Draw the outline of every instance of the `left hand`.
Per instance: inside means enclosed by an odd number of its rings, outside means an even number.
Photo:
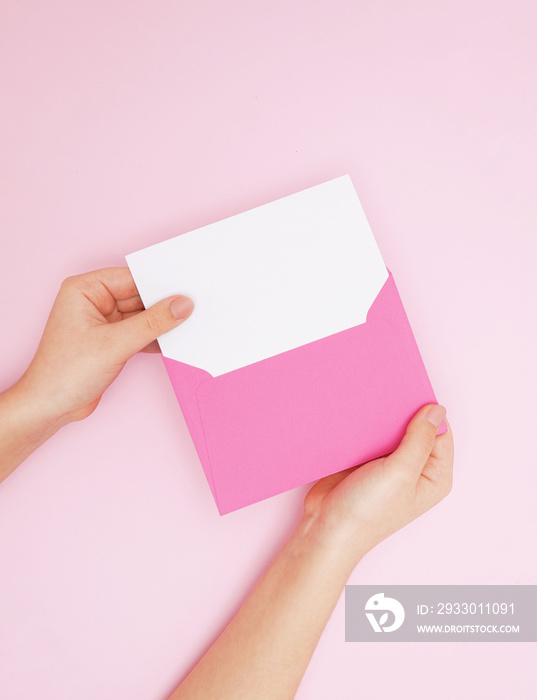
[[[185,296],[169,297],[145,310],[129,269],[119,267],[103,269],[67,278],[62,284],[52,309],[36,354],[28,369],[16,386],[46,413],[46,418],[61,424],[83,419],[93,412],[107,387],[112,383],[130,357],[147,346],[158,337],[176,327],[189,317],[194,307],[192,300]]]

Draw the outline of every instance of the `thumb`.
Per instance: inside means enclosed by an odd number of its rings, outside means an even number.
[[[140,351],[152,341],[183,323],[191,314],[194,308],[194,302],[187,296],[177,296],[163,299],[147,309],[117,323],[110,324],[109,328],[113,332],[113,336],[121,361],[126,361],[133,355]]]
[[[409,423],[405,434],[398,448],[387,458],[387,462],[408,471],[414,471],[417,477],[421,473],[431,454],[435,443],[435,438],[439,428],[446,415],[446,410],[442,405],[430,404],[419,410]]]

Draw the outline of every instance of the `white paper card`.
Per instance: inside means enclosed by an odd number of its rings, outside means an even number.
[[[164,356],[204,369],[214,376],[220,375],[347,329],[365,322],[368,310],[389,276],[356,193],[349,176],[343,176],[128,255],[127,262],[146,308],[169,295],[184,294],[194,299],[195,311],[185,323],[158,339]]]

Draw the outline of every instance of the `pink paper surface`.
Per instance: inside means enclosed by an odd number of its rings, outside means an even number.
[[[421,406],[436,400],[391,274],[369,311],[366,323],[214,378],[205,371],[168,358],[164,361],[219,510],[223,514],[386,454],[396,449],[410,419]]]
[[[0,380],[2,389],[19,377],[33,355],[61,279],[106,265],[124,265],[125,254],[349,171],[388,267],[392,271],[438,400],[446,406],[455,437],[455,486],[449,498],[369,553],[354,571],[350,583],[506,583],[537,584],[535,544],[537,473],[534,447],[537,261],[535,182],[537,178],[537,5],[527,0],[457,0],[449,3],[327,0],[155,2],[112,0],[105,3],[5,0],[0,6],[0,140],[0,285],[2,304]],[[220,518],[160,358],[142,355],[129,362],[90,419],[63,429],[0,486],[0,695],[11,700],[162,700],[219,632],[293,528],[301,511],[305,486]],[[534,644],[344,644],[344,606],[341,598],[320,641],[297,695],[298,700],[411,697],[420,700],[533,698],[534,692]]]

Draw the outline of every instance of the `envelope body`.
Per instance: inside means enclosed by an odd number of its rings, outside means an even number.
[[[436,400],[392,275],[388,278],[369,310],[366,322],[346,330],[215,377],[203,370],[182,362],[164,357],[166,367],[220,514],[227,513],[328,475],[385,455],[396,448],[410,419],[419,408]]]

